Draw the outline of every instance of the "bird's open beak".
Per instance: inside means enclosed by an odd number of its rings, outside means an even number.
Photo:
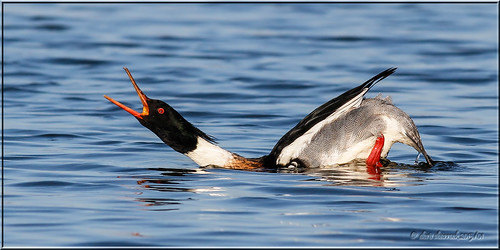
[[[138,112],[111,98],[105,95],[103,96],[107,99],[119,107],[123,109],[139,119],[143,119],[143,116],[145,116],[149,115],[149,107],[147,101],[149,99],[140,89],[136,83],[128,69],[125,66],[124,69],[128,75],[136,91],[140,98],[143,105],[143,109],[142,113],[138,113]]]

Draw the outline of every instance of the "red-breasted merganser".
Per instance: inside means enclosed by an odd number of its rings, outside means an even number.
[[[268,155],[258,158],[246,158],[226,150],[215,144],[214,139],[197,128],[181,116],[178,112],[165,102],[148,98],[139,88],[128,69],[124,68],[130,79],[143,105],[142,114],[105,95],[105,98],[131,114],[144,126],[152,131],[165,143],[175,150],[187,156],[200,166],[212,166],[224,168],[247,170],[292,167],[310,168],[319,167],[329,167],[350,162],[356,159],[366,159],[367,166],[381,166],[380,158],[386,158],[392,145],[397,142],[406,144],[416,149],[419,153],[423,154],[428,164],[433,166],[433,161],[426,152],[421,141],[418,130],[411,118],[404,112],[392,104],[390,97],[382,98],[380,95],[374,98],[364,98],[365,94],[377,83],[393,73],[397,68],[390,68],[378,74],[362,84],[350,90],[327,102],[314,110],[283,136]]]

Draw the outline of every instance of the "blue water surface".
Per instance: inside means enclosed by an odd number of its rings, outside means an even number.
[[[211,4],[124,4],[68,3],[64,4],[4,3],[4,64],[3,247],[147,246],[198,247],[251,246],[319,247],[376,246],[498,247],[498,4]],[[166,101],[200,129],[216,137],[221,147],[248,157],[257,157],[268,154],[279,138],[316,107],[389,67],[398,67],[396,73],[373,87],[367,97],[391,95],[394,103],[414,119],[428,153],[440,163],[430,169],[415,164],[416,150],[397,143],[389,154],[390,163],[377,180],[360,165],[301,172],[253,172],[199,167],[188,158],[172,150],[130,115],[102,97],[108,95],[137,110],[141,110],[141,104],[122,67],[128,67],[143,90],[149,97]]]

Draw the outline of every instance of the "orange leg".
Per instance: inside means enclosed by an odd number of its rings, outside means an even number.
[[[380,174],[380,168],[382,165],[380,162],[381,153],[384,145],[384,135],[382,134],[377,138],[374,146],[370,154],[366,160],[366,162],[368,173],[373,174]]]

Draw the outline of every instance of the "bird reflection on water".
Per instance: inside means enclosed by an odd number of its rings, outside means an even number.
[[[324,182],[323,186],[342,186],[365,187],[381,187],[394,189],[403,186],[408,186],[423,185],[427,177],[426,173],[453,169],[457,169],[458,165],[452,162],[438,162],[432,167],[424,162],[413,164],[405,164],[392,162],[383,158],[382,165],[379,171],[374,173],[372,168],[368,170],[364,160],[355,161],[330,168],[278,169],[274,171],[265,171],[270,173],[287,174],[295,174],[313,177],[304,181],[311,181]],[[179,168],[147,168],[150,170],[161,172],[161,175],[152,175],[147,177],[141,176],[134,176],[140,179],[136,183],[148,190],[164,192],[178,192],[202,194],[213,196],[226,196],[225,192],[229,192],[225,188],[213,186],[200,188],[194,188],[187,184],[191,181],[199,181],[198,177],[211,174],[211,169],[218,169],[216,168],[207,167],[205,168],[187,169]],[[162,196],[161,198],[136,198],[146,206],[154,206],[177,205],[193,198],[178,199],[172,198],[166,198]],[[156,211],[178,210],[178,208],[170,208],[168,209],[153,209]],[[240,170],[228,170],[231,171],[242,171]],[[224,181],[224,178],[218,181]]]

